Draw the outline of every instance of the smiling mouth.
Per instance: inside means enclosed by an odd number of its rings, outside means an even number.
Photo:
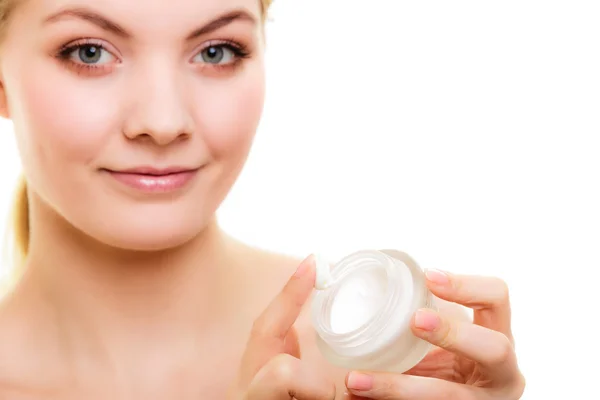
[[[137,191],[149,193],[166,193],[176,191],[181,189],[188,185],[192,179],[196,176],[200,168],[192,169],[176,168],[164,169],[160,170],[152,168],[138,168],[126,170],[118,171],[105,169],[104,171],[110,175],[116,181]]]

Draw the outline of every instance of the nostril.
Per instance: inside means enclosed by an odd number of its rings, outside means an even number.
[[[180,142],[187,141],[191,136],[190,132],[186,130],[168,129],[156,129],[152,130],[148,129],[140,129],[136,131],[124,132],[124,136],[129,140],[143,142],[151,142],[160,146],[164,146]]]

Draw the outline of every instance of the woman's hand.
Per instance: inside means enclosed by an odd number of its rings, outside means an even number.
[[[433,294],[442,299],[474,309],[473,323],[453,320],[432,310],[419,310],[412,319],[412,329],[415,335],[437,346],[423,361],[405,374],[350,372],[345,380],[352,399],[427,400],[449,399],[472,400],[516,400],[521,398],[525,387],[525,380],[518,367],[511,330],[511,315],[507,285],[497,278],[453,275],[438,271],[427,271],[428,286]]]
[[[315,278],[314,258],[311,256],[302,262],[284,288],[255,322],[242,361],[238,379],[229,397],[230,400],[288,400],[292,399],[303,400],[334,400],[336,391],[335,385],[300,361],[300,352],[297,335],[293,326],[313,289]]]

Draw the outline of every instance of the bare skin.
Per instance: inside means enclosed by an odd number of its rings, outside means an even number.
[[[248,247],[230,238],[226,238],[228,247],[233,255],[227,268],[243,271],[238,282],[255,282],[255,285],[240,285],[236,296],[229,296],[231,314],[214,316],[216,325],[214,329],[198,329],[196,343],[184,357],[174,348],[165,343],[159,351],[160,356],[151,364],[144,360],[130,366],[132,371],[123,371],[108,362],[85,360],[87,366],[84,370],[67,361],[76,357],[57,328],[59,323],[55,315],[48,312],[48,306],[38,292],[33,276],[26,279],[2,304],[0,310],[0,393],[2,399],[117,399],[172,399],[224,398],[235,377],[250,332],[254,321],[281,289],[298,266],[300,260]],[[309,308],[306,304],[294,326],[298,336],[302,360],[317,374],[336,385],[336,399],[346,399],[345,377],[349,371],[332,366],[322,357],[314,343],[314,333],[310,321]],[[468,318],[457,306],[444,302],[445,314],[458,318]],[[429,357],[415,371],[427,367]]]
[[[407,375],[337,370],[324,361],[316,347],[307,309],[314,284],[314,264],[248,247],[221,233],[214,214],[242,170],[261,116],[265,89],[262,3],[255,0],[147,0],[142,8],[137,0],[31,0],[19,2],[7,25],[0,58],[0,115],[13,122],[27,185],[28,253],[24,276],[0,304],[0,398],[12,400],[55,399],[124,399],[328,400],[344,398],[510,400],[519,399],[524,386],[512,345],[508,296],[502,282],[493,278],[452,276],[445,284],[427,283],[435,295],[448,301],[441,314],[421,309],[413,320],[412,332],[440,348]],[[475,308],[475,323],[465,322],[453,303]],[[185,175],[186,184],[172,180],[174,174]]]
[[[59,324],[55,313],[48,312],[48,306],[35,288],[33,277],[25,280],[13,294],[3,302],[0,313],[0,398],[21,399],[55,398],[66,399],[74,398],[123,399],[135,398],[154,399],[176,398],[180,399],[225,398],[225,392],[233,380],[253,322],[271,299],[277,294],[298,265],[298,260],[249,248],[228,238],[235,257],[227,267],[247,271],[247,274],[260,275],[260,283],[237,288],[240,292],[230,297],[229,315],[212,315],[215,328],[206,329],[199,327],[195,343],[187,348],[184,357],[181,349],[167,343],[153,355],[155,362],[151,364],[146,359],[131,365],[132,371],[123,371],[108,362],[78,359],[72,359],[83,356],[73,354],[57,326]],[[312,337],[307,312],[298,320],[297,327],[305,361],[321,368],[328,369],[319,356],[311,347]],[[68,360],[87,364],[86,369],[76,368]],[[337,378],[343,384],[343,372]],[[249,277],[240,276],[240,282]]]
[[[0,114],[13,122],[29,190],[30,244],[25,276],[0,306],[0,398],[178,399],[221,398],[234,377],[254,319],[279,291],[298,265],[298,260],[251,249],[221,234],[212,216],[242,169],[261,115],[264,95],[263,42],[261,4],[258,0],[152,1],[142,8],[137,1],[107,0],[31,0],[19,2],[6,27],[0,66]],[[111,175],[147,165],[160,169],[174,166],[200,172],[185,189],[163,194],[135,190],[112,179]],[[309,339],[302,319],[298,323],[302,343]]]

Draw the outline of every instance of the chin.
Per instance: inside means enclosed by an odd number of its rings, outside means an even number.
[[[96,229],[86,231],[87,235],[108,246],[125,250],[151,252],[168,250],[182,246],[196,237],[208,226],[208,219],[198,218],[176,218],[172,215],[167,218],[162,218],[158,215],[153,218],[134,218],[112,219],[101,225],[95,225]]]
[[[182,246],[197,236],[200,232],[183,232],[179,230],[176,232],[131,232],[134,234],[128,234],[132,231],[126,232],[120,232],[114,235],[107,235],[100,240],[105,244],[112,247],[130,251],[151,252],[156,252],[170,250]]]

